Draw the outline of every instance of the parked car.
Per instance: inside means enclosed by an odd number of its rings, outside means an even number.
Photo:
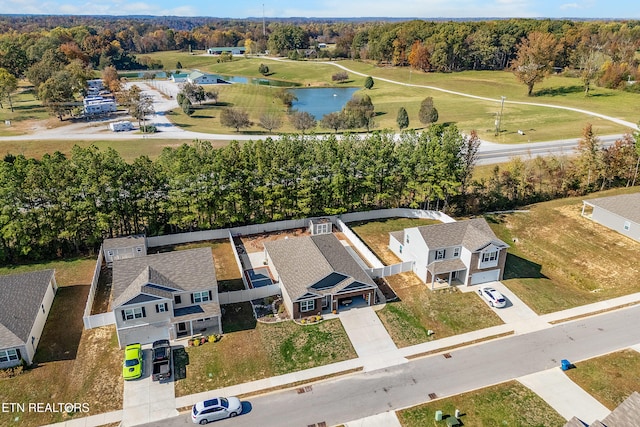
[[[193,406],[191,416],[193,423],[203,425],[210,422],[238,415],[242,412],[242,405],[240,401],[237,397],[227,397],[229,398],[219,397],[197,403]]]
[[[143,361],[142,350],[141,344],[137,343],[135,344],[127,345],[125,349],[125,359],[123,365],[123,376],[125,380],[131,380],[139,378],[142,376],[142,365]]]
[[[478,290],[479,295],[486,299],[492,307],[501,308],[506,307],[506,300],[503,295],[492,287],[483,287]]]
[[[152,346],[152,380],[157,381],[169,379],[171,376],[171,348],[169,340],[164,339],[155,341]]]

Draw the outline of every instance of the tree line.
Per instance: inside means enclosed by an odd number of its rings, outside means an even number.
[[[488,178],[471,179],[478,156],[479,141],[475,133],[464,137],[454,126],[436,125],[423,132],[405,132],[397,136],[385,130],[367,135],[320,136],[298,134],[241,143],[235,141],[217,150],[204,140],[164,150],[155,161],[143,155],[128,164],[113,148],[101,151],[94,146],[86,148],[75,146],[69,156],[56,152],[37,159],[8,155],[0,163],[0,197],[3,201],[0,217],[0,261],[11,262],[76,254],[97,248],[104,238],[137,233],[155,235],[322,215],[334,215],[352,211],[399,207],[441,209],[457,215],[507,209],[542,200],[581,194],[616,186],[638,185],[638,167],[640,163],[640,135],[627,135],[609,148],[603,148],[590,125],[586,127],[575,158],[563,156],[540,157],[527,161],[515,159],[504,165],[496,166]]]

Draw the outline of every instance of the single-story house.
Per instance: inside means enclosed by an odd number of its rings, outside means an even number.
[[[243,47],[211,47],[207,49],[207,53],[211,55],[226,53],[230,53],[234,55],[241,55],[245,54],[247,48]]]
[[[436,281],[446,282],[450,285],[455,281],[465,285],[472,285],[501,280],[503,275],[509,245],[497,238],[483,217],[464,221],[408,228],[404,230],[390,233],[389,249],[403,261],[414,261],[413,270],[423,282],[433,285]]]
[[[175,73],[170,76],[170,80],[175,83],[179,83],[186,82],[189,75],[190,74],[184,73]]]
[[[105,261],[108,267],[111,267],[115,260],[132,258],[137,257],[143,257],[147,255],[147,250],[146,237],[143,235],[132,235],[130,236],[106,239],[103,242],[103,249]]]
[[[598,223],[630,238],[640,242],[640,192],[629,194],[583,200],[582,216],[589,218]]]
[[[0,276],[0,369],[12,367],[20,364],[22,360],[28,365],[32,364],[57,288],[54,270],[44,270],[32,272]]]
[[[218,76],[211,74],[206,74],[198,71],[194,71],[188,75],[187,80],[189,83],[201,85],[208,84],[218,84]]]
[[[307,236],[265,242],[265,258],[275,280],[280,283],[284,304],[294,319],[323,312],[329,312],[348,305],[371,305],[375,303],[377,285],[355,260],[334,234],[321,234],[323,235]]]
[[[115,260],[113,264],[112,300],[111,306],[115,316],[118,339],[121,348],[132,343],[149,343],[161,339],[176,339],[203,333],[207,335],[222,333],[221,311],[218,299],[218,289],[212,253],[209,247],[189,250],[161,253],[125,259]]]

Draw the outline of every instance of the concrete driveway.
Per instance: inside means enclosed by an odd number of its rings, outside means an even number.
[[[168,381],[158,382],[151,379],[151,345],[145,345],[143,348],[143,376],[137,380],[125,381],[124,386],[122,424],[123,427],[131,426],[153,422],[178,415],[176,408],[175,391],[174,386],[173,377]]]

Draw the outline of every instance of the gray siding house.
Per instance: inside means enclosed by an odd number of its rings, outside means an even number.
[[[455,282],[466,285],[472,285],[501,280],[503,275],[509,245],[497,238],[483,217],[470,220],[408,228],[404,230],[390,233],[389,249],[403,261],[414,261],[413,270],[422,281],[433,286],[435,282],[445,282],[450,285]]]
[[[589,218],[598,223],[630,238],[640,242],[640,193],[629,194],[584,200],[583,201],[582,216]]]
[[[32,364],[57,288],[54,270],[43,270],[34,272],[0,276],[0,369],[19,365],[22,359],[28,365]]]
[[[295,319],[323,312],[341,309],[347,305],[374,305],[377,286],[369,276],[349,253],[334,234],[323,234],[265,242],[265,258],[276,281],[280,283],[284,302],[288,311]]]
[[[218,296],[216,274],[211,249],[207,248],[162,253],[127,259],[117,260],[113,263],[112,309],[115,316],[118,339],[121,348],[132,343],[150,343],[159,339],[175,339],[203,333],[208,335],[222,333],[221,312]]]

